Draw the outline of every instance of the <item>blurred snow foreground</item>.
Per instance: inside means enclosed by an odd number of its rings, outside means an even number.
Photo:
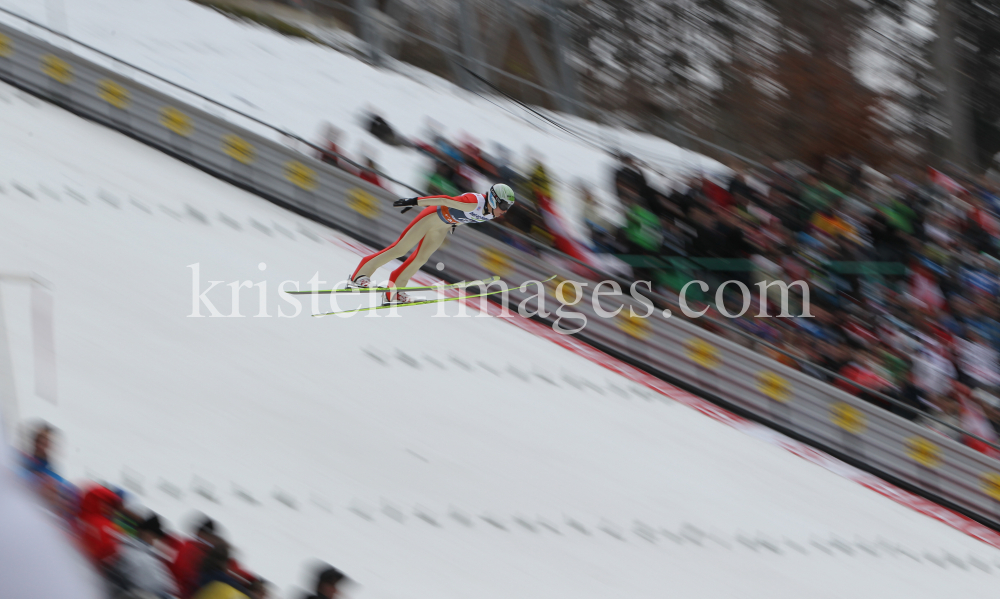
[[[198,510],[224,524],[243,564],[271,580],[290,598],[304,564],[315,557],[335,564],[358,583],[353,595],[391,599],[434,597],[663,597],[665,589],[687,597],[895,597],[986,596],[1000,564],[996,535],[802,447],[789,454],[790,440],[735,418],[568,339],[555,343],[524,323],[486,317],[433,318],[436,308],[412,308],[393,316],[311,319],[312,297],[298,311],[277,292],[282,281],[342,280],[366,248],[105,129],[0,85],[0,208],[0,269],[36,273],[53,283],[60,392],[58,405],[37,399],[31,387],[25,296],[3,289],[20,413],[27,419],[45,419],[63,431],[62,471],[70,481],[98,480],[121,486],[175,532]],[[18,574],[0,584],[37,583],[2,597],[76,597],[87,590],[43,592],[78,569],[37,514],[17,501],[0,512],[0,575],[17,564]],[[206,281],[223,281],[206,295],[221,313],[233,314],[237,296],[243,318],[192,318],[192,264]],[[33,547],[45,552],[47,563],[31,562]]]

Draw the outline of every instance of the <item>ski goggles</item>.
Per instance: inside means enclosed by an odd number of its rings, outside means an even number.
[[[490,204],[493,208],[498,208],[501,210],[506,211],[510,209],[512,203],[506,200],[500,199],[491,188],[488,195],[488,200]]]

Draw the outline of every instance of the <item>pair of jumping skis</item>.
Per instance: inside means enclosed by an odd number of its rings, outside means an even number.
[[[378,287],[293,291],[285,292],[294,295],[317,294],[344,294],[377,293],[392,291],[443,291],[461,289],[476,286],[487,288],[491,284],[500,280],[500,276],[494,276],[482,280],[466,281],[451,284],[428,286],[416,286],[392,288],[388,287]],[[464,295],[403,303],[393,303],[347,310],[336,311],[311,315],[316,317],[390,308],[421,305],[487,296],[506,291],[506,287],[495,290],[473,295]],[[546,282],[556,278],[553,276],[541,282]]]

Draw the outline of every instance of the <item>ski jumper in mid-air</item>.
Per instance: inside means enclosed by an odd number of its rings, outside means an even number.
[[[442,244],[448,235],[457,225],[484,222],[502,217],[515,203],[514,191],[508,186],[503,184],[495,184],[485,194],[467,193],[453,197],[445,195],[407,198],[394,201],[393,206],[404,207],[403,213],[413,207],[423,207],[422,211],[404,230],[398,239],[383,250],[363,258],[351,277],[350,287],[367,288],[371,285],[370,278],[378,269],[392,260],[400,258],[413,248],[417,248],[410,255],[390,276],[388,287],[406,287],[411,276],[419,270]],[[406,293],[397,291],[386,291],[385,296],[386,303],[408,303],[412,301]]]

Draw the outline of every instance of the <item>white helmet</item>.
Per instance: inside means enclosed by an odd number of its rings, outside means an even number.
[[[486,195],[488,201],[491,207],[495,209],[499,206],[500,209],[505,211],[510,209],[515,202],[515,195],[512,189],[507,184],[496,184],[491,187]]]

